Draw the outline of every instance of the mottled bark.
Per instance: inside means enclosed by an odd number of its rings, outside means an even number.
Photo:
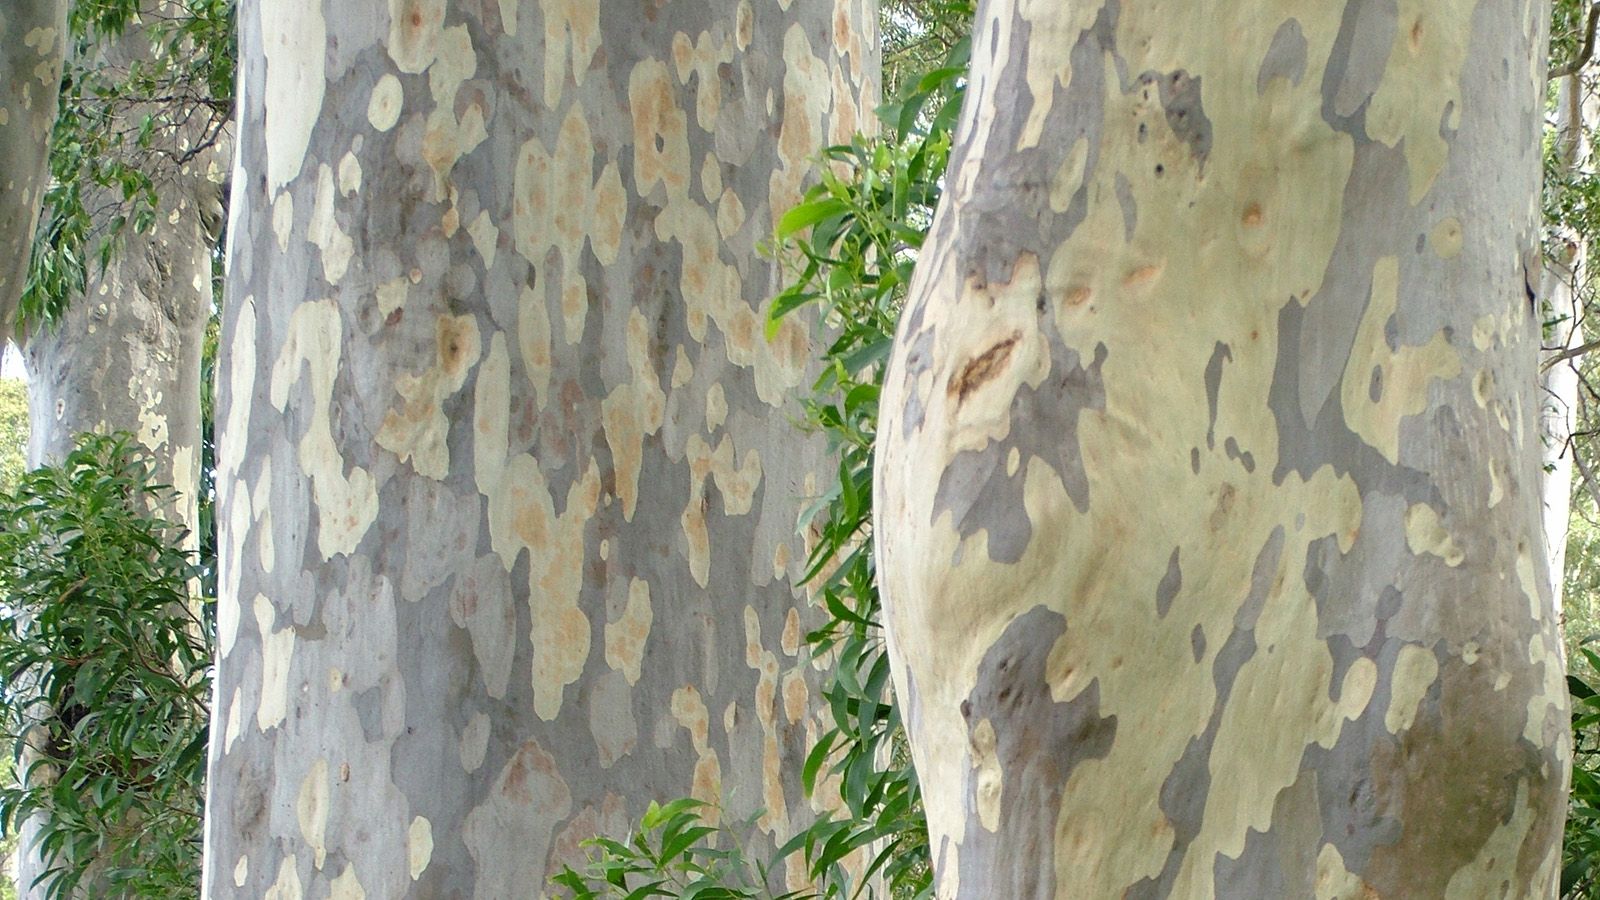
[[[878,463],[878,544],[892,659],[927,803],[940,898],[1552,897],[1570,754],[1561,652],[1540,527],[1536,383],[1539,142],[1546,8],[1541,2],[1216,3],[1198,20],[1189,3],[988,1],[979,13],[970,91],[945,201],[920,261],[887,377]]]
[[[206,897],[533,897],[594,833],[621,834],[650,801],[689,794],[720,803],[727,822],[760,812],[760,841],[783,840],[809,812],[797,775],[818,722],[802,639],[796,516],[826,469],[819,442],[795,431],[793,396],[806,377],[812,338],[795,322],[764,342],[761,311],[778,273],[756,250],[800,190],[813,153],[857,128],[877,57],[869,2],[616,4],[554,0],[341,2],[267,0],[243,5],[240,128],[219,423],[220,651],[207,832]]]
[[[0,165],[4,172],[0,194],[0,347],[11,336],[18,304],[25,284],[34,233],[47,180],[49,137],[56,120],[66,38],[67,0],[9,0],[0,11]]]

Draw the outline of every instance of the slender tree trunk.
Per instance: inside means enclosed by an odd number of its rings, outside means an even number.
[[[242,7],[241,172],[235,191],[220,417],[220,654],[207,829],[206,897],[530,897],[597,832],[621,836],[649,801],[690,794],[720,804],[727,823],[756,814],[762,842],[784,839],[807,810],[798,771],[816,722],[802,643],[795,517],[822,477],[822,447],[796,432],[791,398],[807,376],[811,339],[796,323],[763,341],[762,305],[778,274],[756,251],[801,188],[812,154],[855,129],[876,59],[871,3],[623,3],[262,0]]]
[[[1570,748],[1561,649],[1541,538],[1537,427],[1539,137],[1547,8],[1543,2],[1212,4],[1203,19],[1185,2],[1047,4],[991,0],[979,11],[974,72],[946,199],[922,256],[888,374],[878,473],[878,542],[892,657],[927,803],[941,898],[1546,897],[1554,895]]]
[[[1582,282],[1587,279],[1587,241],[1584,235],[1569,230],[1557,236],[1556,259],[1544,269],[1541,315],[1554,322],[1544,339],[1544,357],[1552,362],[1540,370],[1543,520],[1554,603],[1558,610],[1564,610],[1563,588],[1576,452],[1573,435],[1580,406],[1579,371],[1584,356],[1563,358],[1585,344],[1584,311],[1580,298]],[[1581,73],[1561,77],[1558,89],[1556,134],[1562,167],[1576,173],[1591,153],[1587,138],[1589,129],[1600,123],[1600,111],[1594,98],[1585,91]]]
[[[49,139],[56,117],[66,41],[67,0],[9,0],[0,11],[0,162],[5,172],[0,178],[0,348],[11,335],[18,303],[25,284],[32,243],[47,180]]]

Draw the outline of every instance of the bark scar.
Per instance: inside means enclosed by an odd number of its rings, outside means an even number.
[[[955,399],[958,406],[964,402],[968,395],[992,379],[1005,368],[1021,338],[1021,332],[1013,332],[1011,336],[990,348],[967,364],[949,380],[948,394]]]

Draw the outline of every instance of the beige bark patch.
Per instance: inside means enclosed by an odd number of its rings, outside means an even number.
[[[623,615],[618,621],[607,624],[605,635],[605,652],[607,664],[623,674],[630,686],[637,684],[641,676],[642,659],[645,646],[650,634],[653,618],[649,582],[635,577],[630,583],[627,602]]]
[[[1460,220],[1454,217],[1447,217],[1439,222],[1430,233],[1430,245],[1436,255],[1442,259],[1452,259],[1459,255],[1463,247],[1464,241],[1463,228]]]
[[[257,716],[257,727],[263,732],[281,724],[287,715],[288,689],[295,638],[293,629],[274,630],[276,612],[271,602],[264,595],[256,594],[253,605],[257,626],[262,642],[262,681]]]
[[[335,217],[337,193],[332,168],[324,164],[319,166],[315,198],[307,235],[307,239],[320,249],[324,280],[331,285],[337,285],[346,273],[354,251],[353,241],[338,225]]]
[[[1371,98],[1366,113],[1367,135],[1393,148],[1402,144],[1410,173],[1409,203],[1416,204],[1423,198],[1444,166],[1450,148],[1441,131],[1459,128],[1461,102],[1460,80],[1473,30],[1475,0],[1400,0],[1395,38],[1380,85]]]
[[[312,765],[310,770],[301,783],[296,802],[296,812],[301,835],[312,852],[314,867],[319,870],[323,867],[327,854],[326,831],[330,804],[328,770],[326,758],[318,758]]]
[[[659,378],[651,365],[649,322],[636,307],[629,312],[626,339],[627,357],[634,377],[632,382],[615,387],[601,403],[603,427],[613,460],[615,490],[622,501],[625,520],[632,521],[638,498],[638,482],[643,461],[645,436],[657,433],[663,423],[666,397],[659,384]]]
[[[292,194],[286,191],[279,194],[274,200],[272,206],[272,221],[271,226],[280,252],[287,252],[294,221],[294,203]]]
[[[395,389],[405,401],[401,407],[387,412],[375,440],[378,445],[396,454],[402,462],[409,460],[419,475],[442,481],[450,471],[448,440],[450,424],[443,408],[444,401],[462,389],[469,372],[478,363],[482,350],[482,343],[476,318],[469,314],[460,316],[441,315],[436,319],[434,364],[420,375],[403,374],[396,380]]]
[[[998,831],[1003,791],[1003,775],[997,753],[997,737],[990,719],[984,718],[974,727],[972,735],[972,764],[977,773],[976,797],[977,801],[976,809],[981,826],[992,833]]]
[[[330,894],[327,900],[366,900],[366,894],[356,875],[353,864],[347,864],[342,873],[330,883]]]
[[[1436,380],[1448,380],[1461,374],[1461,359],[1441,332],[1423,346],[1404,346],[1391,351],[1385,336],[1386,324],[1398,308],[1399,264],[1398,257],[1382,257],[1374,267],[1371,295],[1344,372],[1341,395],[1347,423],[1362,439],[1380,451],[1391,462],[1399,462],[1399,427],[1404,418],[1416,415],[1427,407],[1429,386]],[[1382,386],[1379,400],[1373,401],[1370,392],[1375,370]]]
[[[298,456],[302,472],[312,480],[312,501],[318,516],[318,545],[325,560],[353,552],[377,516],[378,502],[376,486],[367,470],[353,466],[346,476],[344,459],[332,437],[330,413],[334,379],[338,371],[342,346],[342,321],[334,300],[301,303],[291,315],[288,337],[272,370],[270,400],[281,413],[287,408],[292,386],[300,381],[303,363],[312,403],[306,430],[298,445]]]
[[[386,44],[389,54],[401,72],[415,74],[425,71],[436,57],[438,40],[443,26],[446,8],[445,0],[389,0],[390,18],[389,38]]]
[[[545,62],[544,97],[547,106],[556,107],[565,90],[568,73],[577,85],[582,85],[588,70],[601,45],[599,22],[599,5],[589,0],[540,0],[545,22],[544,58]]]
[[[1460,566],[1466,556],[1453,539],[1435,510],[1425,502],[1410,506],[1406,511],[1404,524],[1408,549],[1414,554],[1430,554],[1444,560],[1449,567]]]
[[[412,881],[417,881],[429,865],[434,847],[431,824],[425,817],[417,816],[412,820],[407,832],[407,849],[408,871]]]
[[[297,869],[296,861],[294,855],[289,855],[282,860],[275,880],[264,896],[263,900],[302,900],[302,886]]]
[[[1428,648],[1415,644],[1407,644],[1400,649],[1391,678],[1391,697],[1389,707],[1385,714],[1385,727],[1390,733],[1398,734],[1411,728],[1421,703],[1429,689],[1437,679],[1439,671],[1438,662],[1433,652]]]
[[[322,0],[264,0],[257,7],[260,20],[258,33],[265,35],[266,70],[264,93],[268,196],[274,194],[300,173],[312,133],[320,115],[325,91],[324,62],[327,37]]]
[[[689,796],[708,804],[705,810],[706,824],[714,827],[720,823],[721,776],[719,757],[709,743],[709,713],[698,690],[693,685],[686,685],[674,691],[671,700],[671,713],[675,721],[690,734],[697,757]]]
[[[237,862],[233,872],[233,878],[235,886],[242,888],[248,879],[249,861],[247,856],[241,855]]]
[[[384,73],[375,84],[368,103],[367,114],[369,124],[380,133],[389,131],[396,125],[400,117],[404,103],[403,88],[399,80],[392,73]]]

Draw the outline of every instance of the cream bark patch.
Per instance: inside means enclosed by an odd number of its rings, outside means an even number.
[[[325,89],[324,60],[327,37],[322,0],[264,0],[258,6],[261,28],[265,35],[266,74],[264,92],[267,150],[267,191],[273,195],[300,173],[315,125],[321,112]]]
[[[301,471],[311,479],[318,526],[318,545],[325,559],[352,552],[378,515],[377,488],[370,474],[362,467],[351,467],[346,476],[345,463],[331,432],[330,405],[342,351],[342,321],[333,300],[301,304],[291,316],[288,338],[272,370],[270,400],[280,412],[288,406],[292,386],[300,381],[303,366],[312,402],[306,430],[297,447]]]

